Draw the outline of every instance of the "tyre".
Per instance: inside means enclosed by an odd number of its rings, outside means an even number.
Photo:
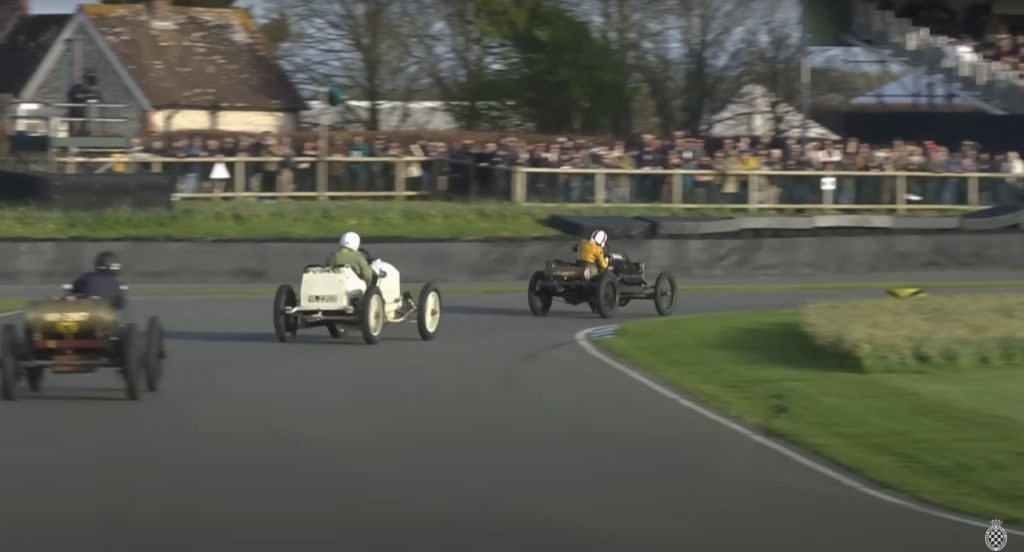
[[[343,336],[342,332],[338,325],[332,322],[328,322],[326,325],[328,332],[332,338],[337,339]]]
[[[130,324],[121,329],[119,342],[120,352],[119,356],[124,380],[126,398],[137,402],[141,397],[141,381],[143,377],[142,370],[144,351],[140,350],[142,346],[142,337],[134,324]]]
[[[7,401],[15,401],[18,397],[18,384],[20,380],[21,372],[20,362],[16,353],[19,346],[17,339],[17,331],[13,325],[4,325],[0,331],[0,396]]]
[[[545,316],[549,313],[553,299],[550,293],[547,293],[539,289],[539,284],[544,276],[544,271],[537,271],[530,278],[528,290],[528,302],[531,313],[535,316]]]
[[[297,306],[297,301],[295,293],[292,287],[287,284],[282,284],[278,288],[275,294],[273,310],[274,327],[276,336],[281,343],[294,341],[297,329],[297,320],[295,315],[286,313],[286,308]]]
[[[33,367],[25,370],[25,375],[30,389],[33,393],[37,393],[41,391],[42,385],[44,378],[45,370],[40,367]]]
[[[164,347],[164,334],[162,326],[157,317],[153,316],[147,321],[145,345],[144,368],[147,389],[151,392],[158,391],[163,373],[163,360],[166,355]]]
[[[594,303],[598,314],[603,318],[609,318],[613,316],[618,306],[619,298],[619,288],[618,283],[614,276],[611,272],[605,272],[600,278],[597,284],[597,289]]]
[[[428,341],[434,339],[439,329],[441,318],[441,294],[436,285],[429,283],[422,287],[417,304],[417,327],[419,334],[423,340]]]
[[[666,316],[672,313],[676,301],[677,289],[676,281],[672,275],[666,272],[662,272],[657,276],[654,287],[654,301],[656,309],[659,315]]]
[[[362,317],[360,323],[361,330],[364,340],[368,344],[376,344],[379,340],[381,334],[385,323],[385,306],[381,292],[375,287],[371,287],[363,296],[361,303],[361,309]]]

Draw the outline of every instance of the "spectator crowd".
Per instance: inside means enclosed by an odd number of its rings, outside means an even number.
[[[686,203],[747,203],[752,193],[762,195],[754,201],[791,204],[819,203],[823,189],[821,176],[770,175],[780,171],[842,171],[879,172],[879,177],[836,176],[834,202],[841,204],[893,204],[897,187],[892,172],[963,173],[1005,173],[1007,178],[983,179],[981,192],[997,203],[1016,202],[1024,179],[1024,163],[1017,152],[992,153],[969,141],[952,148],[930,142],[895,140],[887,144],[866,144],[853,137],[842,141],[813,140],[802,146],[799,139],[745,138],[707,140],[678,131],[668,138],[645,134],[625,142],[563,137],[549,140],[529,140],[509,135],[495,136],[493,141],[409,139],[401,141],[383,135],[330,136],[328,158],[351,161],[361,158],[430,158],[401,164],[387,162],[329,163],[328,172],[329,191],[383,192],[393,190],[397,170],[403,170],[408,190],[437,191],[443,178],[452,194],[509,198],[512,166],[539,169],[616,169],[637,171],[633,174],[612,173],[605,178],[608,201],[656,203],[668,199],[670,175],[644,171],[680,169],[709,172],[683,175],[681,186]],[[315,192],[316,168],[309,158],[319,156],[317,140],[265,132],[261,136],[168,138],[153,134],[133,141],[130,157],[154,171],[151,159],[157,157],[182,159],[161,170],[177,170],[183,192],[230,191],[235,163],[217,163],[217,158],[258,157],[260,161],[244,163],[246,190],[262,192]],[[530,201],[592,201],[594,175],[582,173],[534,173],[528,174],[528,193]],[[966,178],[951,176],[936,178],[908,177],[907,200],[933,204],[961,204],[967,201]],[[748,171],[764,171],[761,175],[735,174]]]

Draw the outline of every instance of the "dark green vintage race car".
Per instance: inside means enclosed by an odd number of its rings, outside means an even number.
[[[149,391],[157,391],[162,377],[163,360],[166,356],[163,340],[163,329],[158,317],[150,317],[143,332],[134,323],[122,324],[118,312],[104,299],[68,295],[57,298],[35,302],[26,309],[22,329],[13,324],[4,325],[0,331],[0,394],[4,400],[12,401],[18,398],[20,381],[25,378],[32,392],[40,391],[46,370],[56,374],[90,373],[102,368],[116,368],[123,379],[126,396],[131,400],[140,400],[143,378]]]
[[[609,255],[610,269],[601,273],[596,266],[581,261],[561,260],[546,261],[544,270],[537,270],[530,279],[527,292],[528,306],[534,316],[546,316],[550,310],[553,298],[560,297],[569,305],[589,304],[590,310],[604,318],[611,318],[619,307],[625,306],[634,300],[652,300],[659,315],[666,316],[672,313],[676,300],[677,288],[675,278],[668,272],[660,272],[653,283],[648,281],[646,274],[646,264],[642,261],[631,261],[626,255],[616,253]]]

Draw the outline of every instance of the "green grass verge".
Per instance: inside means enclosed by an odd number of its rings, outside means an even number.
[[[902,301],[883,299],[864,301],[828,301],[811,304],[801,311],[801,327],[813,341],[843,358],[849,359],[862,370],[875,373],[917,373],[941,371],[970,371],[995,368],[1016,368],[1024,365],[1024,295],[1019,294],[988,294],[976,296],[923,297]]]
[[[27,301],[15,299],[0,299],[0,313],[15,311],[20,309],[24,307]]]
[[[696,211],[670,207],[599,206],[593,205],[529,206],[495,202],[471,203],[436,201],[391,201],[354,200],[350,201],[291,201],[269,202],[243,201],[202,201],[177,203],[170,212],[121,210],[97,213],[65,212],[25,207],[0,209],[0,238],[84,238],[107,239],[143,238],[209,239],[334,238],[346,230],[355,229],[365,237],[407,237],[469,239],[500,237],[546,237],[560,234],[545,224],[551,214],[666,215],[685,213],[689,216],[720,215],[723,211]]]
[[[921,375],[866,374],[848,370],[822,359],[821,351],[800,329],[797,312],[731,314],[669,319],[624,325],[617,336],[596,342],[611,353],[684,389],[717,408],[825,456],[888,487],[986,520],[998,518],[1011,523],[1024,522],[1024,473],[1019,464],[1024,455],[1024,409],[1024,369],[995,369],[969,375],[952,373]]]

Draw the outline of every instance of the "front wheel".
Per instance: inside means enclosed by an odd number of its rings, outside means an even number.
[[[385,321],[385,307],[382,295],[379,289],[372,287],[363,296],[361,309],[362,313],[362,317],[360,325],[364,341],[368,344],[377,344],[381,335]]]
[[[540,282],[544,277],[544,271],[537,271],[530,278],[528,290],[528,304],[532,314],[535,316],[545,316],[549,313],[552,302],[552,295],[540,289]]]
[[[419,334],[423,340],[428,341],[434,339],[438,331],[441,319],[441,294],[436,285],[428,283],[424,285],[419,296],[417,307],[417,327]]]
[[[18,391],[17,387],[21,374],[21,368],[16,352],[18,347],[17,332],[14,326],[7,324],[0,331],[0,394],[5,401],[15,401],[18,397]]]
[[[676,281],[672,275],[666,272],[662,272],[658,276],[655,282],[654,289],[654,301],[656,309],[659,315],[664,316],[671,314],[676,301],[677,289]]]
[[[619,285],[613,274],[609,271],[604,273],[600,278],[597,284],[597,295],[594,301],[597,312],[602,318],[610,318],[614,315],[619,303]]]
[[[133,401],[140,400],[141,396],[142,362],[142,351],[140,351],[141,337],[134,324],[130,324],[123,328],[120,334],[120,358],[124,381],[126,398]]]
[[[275,294],[273,309],[273,318],[275,333],[278,340],[283,343],[293,341],[295,337],[297,329],[297,324],[296,315],[288,313],[286,309],[295,307],[297,304],[296,296],[293,288],[287,284],[282,284],[278,288]]]
[[[166,356],[164,346],[164,333],[163,328],[157,317],[153,316],[147,321],[146,334],[144,371],[145,375],[147,389],[151,392],[157,392],[162,379],[163,371],[163,360]]]

